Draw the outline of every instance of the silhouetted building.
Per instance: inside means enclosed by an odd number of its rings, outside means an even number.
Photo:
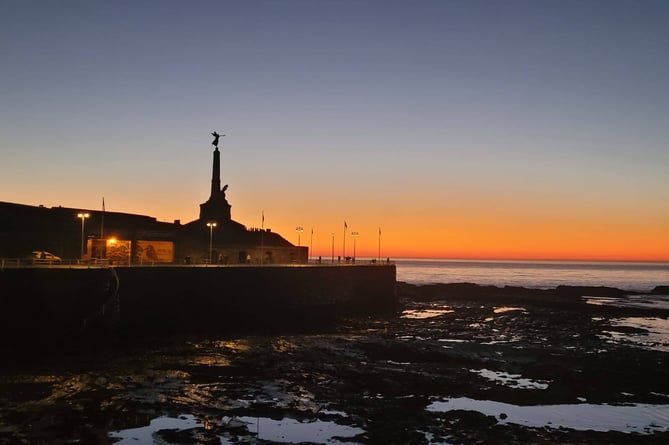
[[[185,260],[192,259],[208,259],[210,254],[209,249],[211,241],[211,261],[215,263],[232,264],[258,264],[305,263],[308,257],[308,248],[295,246],[278,234],[268,229],[250,229],[231,219],[231,207],[226,198],[227,185],[221,188],[220,171],[220,153],[217,146],[213,153],[211,188],[210,197],[206,202],[200,205],[200,218],[184,225],[180,233],[177,245],[177,256]]]
[[[131,246],[136,249],[149,242],[163,242],[174,243],[181,225],[157,221],[154,217],[116,212],[104,212],[100,210],[86,210],[63,207],[47,208],[43,206],[31,206],[0,201],[0,256],[6,258],[30,258],[32,251],[47,251],[67,259],[80,258],[82,238],[84,243],[84,258],[110,258],[106,250],[108,246],[113,253],[115,246]],[[124,263],[137,260],[132,255],[131,247],[127,247],[122,256],[116,259]],[[82,226],[81,219],[76,216],[84,212],[89,215]]]

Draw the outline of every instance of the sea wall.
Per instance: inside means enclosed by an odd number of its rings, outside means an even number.
[[[117,282],[114,269],[92,268],[54,268],[46,267],[4,269],[0,270],[0,344],[15,344],[57,341],[82,335],[86,330],[106,316],[112,317],[111,310]]]
[[[93,327],[113,330],[122,334],[177,332],[183,333],[244,328],[253,329],[268,326],[294,327],[327,317],[394,310],[397,302],[395,265],[325,266],[299,266],[159,266],[100,268],[29,268],[0,270],[0,341],[11,342],[24,339],[65,338],[82,334]]]
[[[118,268],[121,323],[124,329],[135,331],[154,330],[163,331],[180,331],[225,330],[229,328],[259,328],[276,325],[289,327],[307,323],[313,319],[350,314],[393,311],[397,302],[395,265],[371,265],[366,266],[243,266]]]

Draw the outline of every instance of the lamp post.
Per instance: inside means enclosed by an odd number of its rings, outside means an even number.
[[[211,265],[212,260],[212,256],[213,238],[213,228],[217,226],[217,222],[209,222],[206,224],[208,228],[209,226],[210,232],[209,255],[209,262]]]
[[[84,235],[85,219],[90,217],[91,216],[87,213],[79,213],[78,212],[77,217],[81,219],[81,259],[83,259],[84,255]]]
[[[300,238],[301,232],[302,234],[304,230],[302,226],[297,226],[296,229],[295,229],[298,234],[298,247],[300,247]]]
[[[353,254],[353,263],[355,263],[356,255],[356,239],[359,235],[359,233],[355,231],[351,233],[351,235],[353,238],[354,245],[352,246],[354,247]]]

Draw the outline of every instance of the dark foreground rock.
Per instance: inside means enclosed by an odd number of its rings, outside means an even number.
[[[657,286],[653,289],[652,293],[654,294],[665,295],[669,295],[669,286]]]
[[[330,442],[377,444],[436,443],[463,444],[601,444],[669,443],[669,423],[655,431],[617,432],[582,431],[568,428],[531,427],[505,422],[506,412],[494,417],[472,410],[435,411],[428,408],[435,402],[456,398],[493,401],[516,405],[669,403],[668,354],[660,345],[641,347],[633,339],[650,337],[645,329],[620,326],[616,319],[628,316],[664,319],[666,310],[586,304],[581,295],[626,299],[625,295],[606,288],[560,288],[549,291],[467,285],[412,286],[401,282],[398,288],[403,307],[394,315],[344,319],[315,327],[269,331],[258,325],[227,335],[141,339],[122,338],[114,345],[79,344],[3,361],[0,370],[0,444],[114,443],[108,432],[145,426],[159,416],[172,416],[176,422],[196,419],[188,427],[156,429],[147,443],[175,444],[214,443],[325,443],[323,434],[331,428]],[[283,422],[284,433],[271,435],[270,422]],[[295,431],[312,425],[316,427],[306,438]],[[511,383],[485,377],[491,373],[509,377]]]

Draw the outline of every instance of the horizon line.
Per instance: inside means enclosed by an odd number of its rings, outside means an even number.
[[[493,257],[460,257],[408,256],[402,256],[394,257],[385,255],[380,259],[384,262],[384,258],[390,258],[391,262],[400,260],[417,260],[440,261],[460,261],[483,262],[543,262],[586,263],[588,262],[595,263],[669,263],[669,258],[658,260],[630,259],[574,259],[552,258],[515,258]],[[378,259],[378,256],[358,256],[357,259],[364,260]]]

